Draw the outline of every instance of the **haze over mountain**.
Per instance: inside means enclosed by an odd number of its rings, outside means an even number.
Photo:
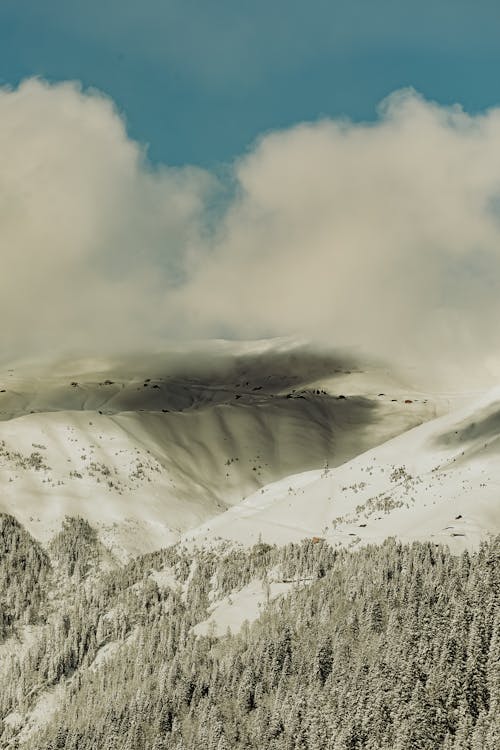
[[[500,234],[496,156],[500,140],[499,109],[473,114],[427,100],[413,90],[396,91],[381,104],[376,120],[369,123],[322,119],[266,133],[230,164],[213,171],[190,165],[179,168],[149,164],[143,146],[129,137],[124,119],[109,98],[71,83],[51,84],[41,79],[29,79],[12,89],[0,89],[0,193],[7,197],[2,209],[0,301],[2,362],[60,352],[88,352],[106,357],[118,351],[159,350],[167,341],[227,337],[238,339],[288,335],[323,341],[328,346],[356,346],[394,362],[439,362],[480,378],[487,369],[497,378],[500,370],[496,349]]]

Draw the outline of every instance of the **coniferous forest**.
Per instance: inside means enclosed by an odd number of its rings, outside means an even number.
[[[260,543],[248,550],[234,548],[194,549],[178,545],[119,564],[100,543],[94,530],[83,519],[70,519],[45,549],[11,517],[4,515],[0,521],[0,748],[40,750],[437,750],[497,750],[500,746],[500,538],[492,539],[476,552],[453,556],[447,548],[430,543],[403,545],[393,540],[354,551],[330,547],[319,539],[280,547]],[[252,581],[260,581],[265,592],[270,576],[291,583],[287,594],[265,603],[257,621],[244,624],[239,633],[197,635],[192,628],[207,619],[212,601],[233,595]],[[170,584],[163,583],[154,572],[168,571]]]

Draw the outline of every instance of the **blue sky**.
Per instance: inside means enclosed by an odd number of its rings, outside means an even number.
[[[151,161],[179,165],[190,163],[212,168],[244,152],[260,134],[305,120],[344,115],[354,120],[374,120],[378,102],[395,89],[411,85],[428,98],[444,104],[459,102],[471,113],[500,103],[500,5],[494,0],[377,0],[251,0],[86,0],[2,0],[0,7],[0,84],[15,85],[26,76],[39,75],[51,81],[74,79],[109,94],[125,117],[130,136],[148,145]]]

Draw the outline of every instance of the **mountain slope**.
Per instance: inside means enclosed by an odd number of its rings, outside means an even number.
[[[298,471],[338,465],[448,408],[448,397],[425,396],[386,369],[372,364],[354,364],[351,357],[327,355],[284,344],[280,347],[248,347],[230,354],[225,346],[216,357],[183,355],[130,359],[126,361],[57,363],[51,368],[9,368],[1,374],[5,385],[0,396],[4,419],[0,423],[0,510],[17,516],[36,538],[46,541],[57,532],[65,515],[80,515],[97,526],[103,542],[132,555],[169,544],[186,531],[218,515],[264,485]]]
[[[403,540],[429,539],[450,544],[454,548],[474,546],[489,533],[498,533],[500,527],[500,390],[496,389],[472,405],[419,426],[357,457],[334,470],[320,470],[296,474],[263,488],[250,496],[238,506],[186,535],[185,540],[207,543],[222,538],[252,545],[260,536],[265,541],[284,543],[307,537],[325,537],[329,542],[352,546],[359,543],[378,542],[393,534]]]

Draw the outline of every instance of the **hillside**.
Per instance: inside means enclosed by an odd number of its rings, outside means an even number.
[[[490,537],[500,530],[500,388],[480,397],[471,391],[445,392],[424,387],[413,371],[403,373],[344,354],[326,355],[288,343],[233,347],[219,342],[210,356],[190,353],[98,362],[93,360],[13,367],[2,372],[0,438],[0,746],[10,750],[92,750],[105,747],[120,750],[247,750],[256,747],[272,750],[434,749],[496,748],[498,744],[498,540]]]
[[[477,546],[479,540],[500,530],[500,389],[495,389],[474,403],[412,429],[360,455],[337,468],[298,473],[262,488],[240,504],[185,536],[186,540],[207,543],[222,538],[250,545],[260,538],[267,542],[286,543],[308,537],[326,538],[331,543],[351,546],[382,541],[389,536],[395,536],[405,541],[426,539],[450,545],[454,549]]]
[[[128,564],[103,567],[106,555],[93,528],[80,519],[69,519],[45,551],[14,519],[0,515],[0,611],[5,614],[0,633],[0,747],[11,750],[202,750],[207,747],[219,750],[325,750],[418,748],[428,750],[497,749],[499,736],[499,673],[500,621],[498,617],[499,539],[492,540],[477,552],[453,555],[446,546],[423,543],[402,546],[393,541],[352,551],[306,541],[279,547],[259,543],[248,550],[186,550],[179,545],[137,558]]]
[[[80,515],[96,525],[102,538],[116,553],[137,554],[169,544],[185,532],[217,516],[264,486],[294,473],[342,464],[359,454],[450,408],[450,395],[424,394],[403,377],[376,363],[357,361],[351,355],[320,352],[288,342],[233,344],[214,342],[212,350],[179,350],[154,356],[22,364],[4,368],[0,376],[0,510],[14,515],[39,539],[46,541],[57,532],[65,515]]]

